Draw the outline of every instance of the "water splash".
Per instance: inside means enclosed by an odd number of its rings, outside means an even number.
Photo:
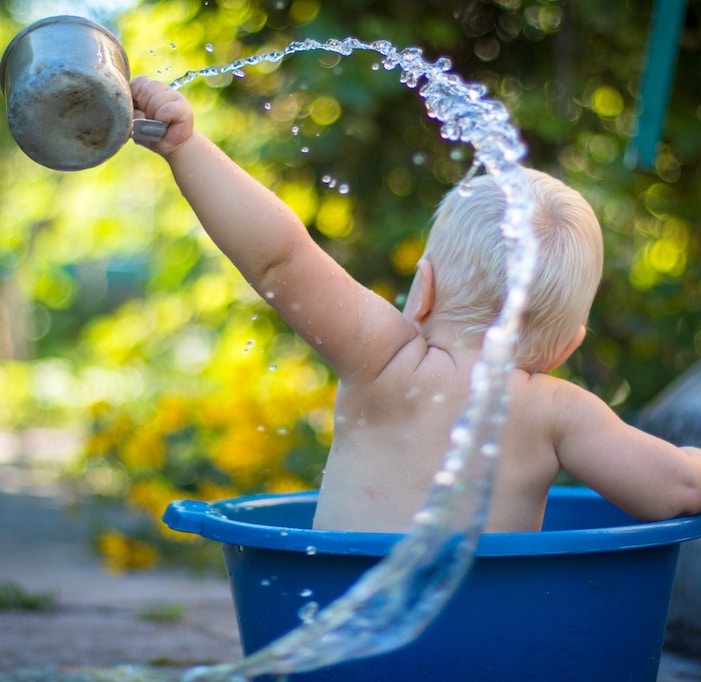
[[[480,535],[486,521],[499,445],[500,427],[506,417],[507,401],[506,379],[513,360],[514,347],[534,268],[537,246],[530,229],[531,208],[525,175],[519,164],[526,151],[503,103],[487,97],[485,85],[465,82],[451,71],[452,65],[446,57],[427,63],[418,47],[398,51],[389,41],[362,42],[352,37],[341,40],[293,42],[283,50],[240,59],[228,65],[189,72],[171,84],[177,89],[198,78],[230,73],[242,78],[245,68],[265,61],[276,62],[292,54],[318,49],[348,56],[358,49],[380,53],[385,70],[400,69],[400,81],[410,88],[417,88],[426,105],[427,115],[441,122],[441,137],[474,147],[474,162],[460,184],[468,193],[470,179],[481,167],[491,174],[504,193],[507,207],[502,231],[508,248],[508,289],[500,315],[485,336],[481,353],[471,375],[469,404],[451,431],[451,444],[434,479],[426,503],[416,515],[409,533],[396,545],[389,556],[366,573],[348,592],[291,632],[236,664],[194,669],[184,677],[189,682],[217,682],[242,680],[265,674],[304,672],[359,658],[381,654],[411,642],[426,627],[452,595],[469,568]]]

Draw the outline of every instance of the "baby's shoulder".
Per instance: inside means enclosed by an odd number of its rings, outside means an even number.
[[[532,394],[541,394],[545,396],[552,394],[556,394],[562,391],[568,391],[571,387],[576,386],[572,382],[549,374],[539,373],[530,373],[524,370],[518,369],[513,369],[509,374],[509,380],[512,390],[517,390]]]
[[[537,373],[532,374],[522,370],[516,369],[509,374],[509,381],[510,401],[515,409],[530,418],[539,416],[551,419],[562,409],[566,409],[579,399],[580,393],[587,393],[584,389],[564,379],[547,374]]]

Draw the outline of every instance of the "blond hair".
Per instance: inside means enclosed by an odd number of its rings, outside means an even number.
[[[548,174],[525,168],[534,207],[531,223],[538,245],[536,272],[523,319],[515,360],[516,366],[531,372],[538,371],[556,360],[565,349],[581,324],[585,324],[601,277],[603,261],[603,248],[601,230],[593,210],[581,194]],[[505,196],[490,175],[473,178],[467,195],[457,187],[445,196],[437,211],[424,253],[434,270],[436,296],[435,316],[457,322],[461,336],[480,338],[495,320],[501,307],[506,290],[507,249],[501,230],[506,207]]]

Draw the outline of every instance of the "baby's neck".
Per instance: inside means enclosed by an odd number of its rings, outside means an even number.
[[[451,355],[470,356],[476,357],[480,352],[483,340],[474,336],[468,336],[461,333],[461,324],[451,321],[432,317],[420,325],[420,330],[430,347],[438,348],[445,351]]]

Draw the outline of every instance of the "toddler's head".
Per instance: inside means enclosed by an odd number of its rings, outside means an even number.
[[[603,250],[601,230],[593,210],[581,194],[546,173],[525,168],[534,205],[532,228],[538,243],[538,255],[535,275],[523,320],[515,361],[516,366],[533,373],[547,367],[563,352],[581,324],[585,325],[602,274]],[[434,316],[456,322],[461,335],[480,339],[497,317],[506,293],[506,247],[501,229],[506,207],[505,196],[489,174],[472,179],[470,191],[465,195],[456,187],[445,196],[436,214],[423,256],[432,264],[435,282]]]

